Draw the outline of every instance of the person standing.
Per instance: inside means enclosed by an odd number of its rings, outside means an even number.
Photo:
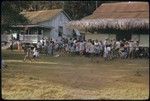
[[[104,48],[104,52],[103,56],[106,62],[108,59],[108,54],[107,45],[105,45]]]
[[[134,45],[133,41],[130,41],[129,44],[129,57],[132,58],[133,58]]]
[[[128,56],[128,42],[126,41],[124,45],[124,49],[125,57],[124,56],[125,60]]]
[[[1,67],[2,70],[6,68],[7,66],[2,58],[1,63],[2,63],[1,65],[2,69]]]
[[[89,54],[90,48],[90,39],[87,41],[86,42],[85,46],[86,50],[85,48],[86,54],[86,56],[89,57],[90,53]]]
[[[115,44],[115,57],[119,57],[119,51],[121,44],[121,42],[120,41],[116,41]]]
[[[10,47],[11,51],[13,51],[13,47],[14,41],[13,43],[14,39],[12,34],[11,36],[11,43]]]
[[[111,52],[111,45],[109,45],[111,44],[107,45],[107,50],[108,54],[107,55],[107,59],[110,60],[111,56],[110,58]]]
[[[39,56],[38,49],[37,51],[36,47],[34,47],[33,52],[33,59],[36,60]]]
[[[76,55],[79,55],[80,51],[80,43],[78,39],[75,44],[76,46]]]
[[[31,62],[31,48],[29,47],[28,46],[26,54],[24,58],[24,60],[25,62],[28,58]]]
[[[21,51],[21,41],[19,39],[17,42],[18,50]]]
[[[51,54],[53,57],[54,53],[54,49],[55,45],[54,47],[54,41],[52,41],[52,47],[51,45],[52,48],[52,52]]]
[[[138,57],[139,49],[139,42],[138,41],[134,41],[133,46],[134,50],[133,51],[133,58],[137,58]]]
[[[97,43],[99,44],[100,52],[100,56],[103,57],[104,47],[103,46],[103,42],[101,40]]]
[[[11,46],[10,47],[11,51],[13,51],[13,39],[11,42]]]
[[[100,46],[97,39],[96,41],[95,39],[94,46],[95,55],[98,56],[100,55]]]
[[[95,61],[94,60],[94,52],[95,54],[94,49],[94,42],[91,41],[89,45],[89,55],[90,53],[91,62]]]
[[[36,46],[38,51],[41,52],[42,48],[42,45],[40,41],[37,42],[37,46]]]
[[[51,45],[51,40],[50,43],[49,42],[47,49],[48,47],[48,55],[51,55],[51,50],[52,52]]]
[[[79,47],[80,45],[79,52],[80,50],[80,55],[83,55],[84,53],[84,42],[82,41],[80,41]]]

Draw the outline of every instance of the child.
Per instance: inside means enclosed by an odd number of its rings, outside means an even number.
[[[25,62],[27,58],[28,59],[31,61],[31,48],[29,47],[28,46],[26,54],[24,58],[24,60]]]
[[[39,56],[39,54],[36,48],[34,48],[33,51],[33,59],[36,60],[36,58],[40,57]]]
[[[99,56],[100,52],[100,46],[98,42],[98,40],[96,40],[94,44],[94,49],[96,57],[97,56]]]
[[[2,70],[7,67],[7,66],[2,58],[2,67],[1,65],[2,69],[1,67]]]
[[[95,43],[91,42],[89,47],[89,51],[91,59],[91,62],[93,62],[94,58],[94,44]]]
[[[72,55],[75,53],[75,43],[71,43],[71,46],[70,51]]]
[[[52,57],[54,48],[54,43],[55,42],[51,41],[48,47],[48,55],[51,55]]]
[[[37,42],[37,48],[39,52],[40,50],[40,53],[42,49],[42,45],[40,41]]]
[[[111,47],[110,43],[107,47],[108,54],[107,58],[110,59]]]
[[[139,44],[138,40],[135,44],[135,58],[138,58],[139,56]]]
[[[130,41],[129,44],[129,57],[132,58],[133,56],[134,46],[133,41]]]
[[[78,41],[77,40],[75,44],[76,46],[76,55],[79,55],[80,51],[79,52],[80,46],[80,42]]]
[[[69,46],[66,42],[65,47],[65,53],[69,53]]]
[[[104,58],[106,62],[108,59],[109,50],[108,45],[105,45],[104,48]]]
[[[100,51],[100,56],[103,57],[103,50],[104,52],[103,42],[101,40],[98,42]]]
[[[124,47],[121,47],[119,50],[120,55],[121,59],[124,59],[126,54],[125,53]]]
[[[83,55],[84,51],[84,42],[82,41],[80,42],[80,46],[79,50],[81,55]]]

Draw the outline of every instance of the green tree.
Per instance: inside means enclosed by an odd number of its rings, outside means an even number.
[[[96,1],[65,1],[64,3],[65,3],[64,5],[64,9],[70,17],[74,20],[78,20],[93,13],[93,12],[96,8]],[[97,6],[99,6],[104,2],[102,1],[98,1],[97,4]]]
[[[20,13],[18,9],[19,9],[18,5],[13,5],[13,3],[8,1],[3,1],[1,5],[1,27],[2,31],[7,30],[10,26],[18,24],[21,24],[28,23],[27,19],[23,16],[18,13]]]
[[[86,16],[90,15],[91,14],[95,11],[97,5],[98,8],[102,3],[114,2],[118,2],[116,1],[94,1],[90,0],[92,1],[3,1],[1,5],[1,25],[2,29],[8,28],[9,26],[17,24],[21,24],[26,23],[28,22],[26,18],[24,16],[20,15],[20,12],[25,11],[34,11],[43,10],[58,9],[62,9],[74,20],[79,20]]]

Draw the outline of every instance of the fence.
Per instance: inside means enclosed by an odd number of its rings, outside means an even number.
[[[1,42],[7,42],[11,40],[11,35],[3,35],[2,33],[1,38]]]
[[[38,41],[42,39],[42,35],[20,35],[20,40],[24,43],[37,43]]]
[[[41,35],[19,35],[19,40],[23,42],[21,43],[36,43],[40,40],[41,40],[43,36]],[[11,35],[1,35],[1,41],[4,42],[9,42],[11,39]]]

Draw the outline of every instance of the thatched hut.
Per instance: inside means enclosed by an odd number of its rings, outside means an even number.
[[[75,21],[71,21],[68,25],[75,28],[75,27],[81,31],[85,31],[86,35],[85,37],[88,38],[95,38],[101,40],[105,39],[106,38],[121,40],[123,39],[137,41],[137,40],[140,41],[140,45],[142,46],[149,47],[149,6],[148,2],[119,2],[117,3],[105,3],[103,4],[94,11],[93,14],[89,15],[90,16],[85,17],[81,20]],[[93,33],[91,34],[86,34],[88,33]]]
[[[12,35],[16,37],[17,37],[18,40],[20,40],[25,43],[36,43],[44,37],[51,38],[56,40],[60,38],[58,37],[62,37],[60,36],[67,38],[73,37],[74,34],[78,36],[80,34],[78,30],[73,28],[71,29],[67,27],[66,28],[66,24],[70,22],[71,20],[71,19],[66,12],[62,9],[53,9],[51,10],[32,11],[24,11],[19,14],[21,14],[26,18],[27,18],[29,22],[28,24],[24,24],[16,25],[11,26],[12,32],[9,33],[16,32]],[[1,39],[5,42],[9,42],[10,39],[11,41],[11,35],[8,35],[4,34]]]

